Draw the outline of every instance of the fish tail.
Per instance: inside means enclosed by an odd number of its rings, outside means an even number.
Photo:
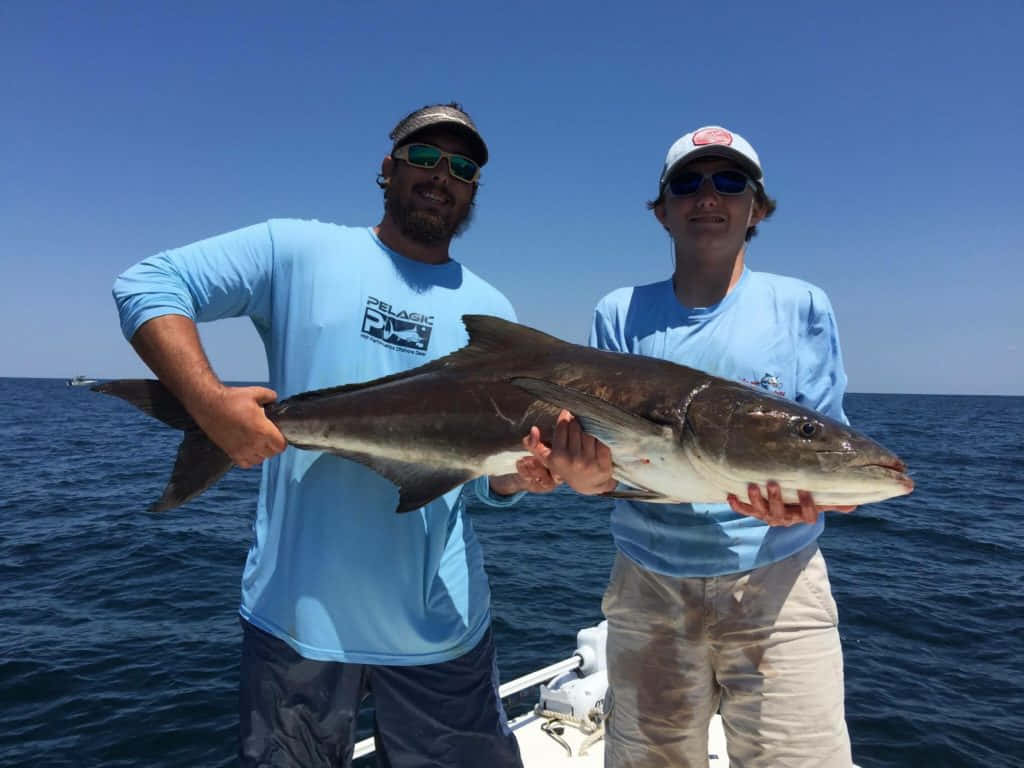
[[[231,459],[203,433],[178,399],[157,380],[114,380],[92,387],[94,391],[118,397],[130,403],[149,415],[172,427],[184,431],[184,436],[179,448],[169,481],[160,498],[148,510],[158,512],[177,507],[199,495],[221,478],[233,465]]]

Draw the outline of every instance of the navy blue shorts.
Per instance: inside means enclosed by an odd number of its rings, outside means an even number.
[[[424,666],[380,666],[314,661],[303,658],[282,641],[242,620],[243,635],[240,694],[240,763],[243,768],[271,766],[275,768],[337,768],[351,765],[359,705],[369,693],[374,697],[376,765],[381,768],[522,768],[518,745],[509,727],[499,698],[496,656],[490,627],[474,649],[455,660]]]

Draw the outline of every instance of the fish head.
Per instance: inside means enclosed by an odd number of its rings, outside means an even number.
[[[738,384],[711,385],[694,396],[686,411],[682,438],[684,451],[696,471],[728,493],[735,493],[744,503],[748,497],[747,485],[755,482],[764,492],[768,480],[779,482],[785,503],[798,503],[798,489],[811,492],[817,505],[857,505],[910,493],[914,486],[902,460],[873,440],[846,425],[786,399]]]

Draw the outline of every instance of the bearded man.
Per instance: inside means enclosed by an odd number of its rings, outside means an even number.
[[[185,406],[197,423],[240,467],[263,465],[253,539],[243,574],[241,604],[240,760],[243,766],[341,766],[351,764],[359,702],[373,692],[378,765],[521,767],[519,751],[500,704],[488,585],[481,554],[459,488],[411,513],[395,515],[397,492],[391,483],[359,464],[331,455],[291,448],[262,408],[278,397],[396,374],[450,353],[466,343],[462,314],[485,314],[516,319],[506,297],[449,256],[450,243],[468,224],[488,149],[468,114],[453,102],[418,109],[397,123],[376,183],[384,189],[385,213],[377,227],[350,227],[305,220],[273,220],[151,256],[120,275],[113,288],[124,334],[144,361]],[[270,388],[226,386],[217,378],[201,346],[195,323],[243,315],[252,321],[266,348]],[[513,503],[524,490],[549,491],[553,482],[532,457],[523,460],[518,474],[477,480],[480,495],[494,505]]]

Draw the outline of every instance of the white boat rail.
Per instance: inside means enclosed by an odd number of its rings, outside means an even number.
[[[573,656],[540,669],[504,684],[499,687],[499,697],[504,698],[521,691],[548,681],[566,672],[577,669],[584,663],[581,654],[574,654]]]

